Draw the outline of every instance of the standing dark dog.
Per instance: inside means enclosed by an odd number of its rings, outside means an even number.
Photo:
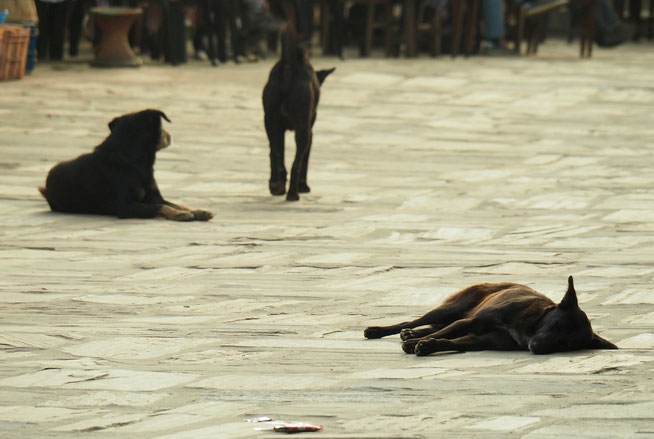
[[[310,191],[307,181],[308,162],[312,143],[312,127],[315,121],[320,94],[320,86],[328,75],[336,69],[314,71],[308,59],[308,51],[300,46],[291,26],[287,24],[282,32],[282,53],[280,61],[273,67],[263,93],[263,103],[265,115],[265,126],[270,145],[271,178],[268,185],[272,195],[283,195],[286,191],[286,170],[284,161],[285,137],[285,130],[295,131],[296,153],[291,172],[291,177],[286,200],[294,201],[299,199],[298,193]]]
[[[448,298],[445,303],[416,320],[385,327],[368,327],[364,332],[365,338],[379,338],[389,335],[400,333],[403,341],[402,349],[406,352],[422,356],[441,351],[518,350],[529,350],[535,354],[541,354],[588,349],[617,349],[617,346],[594,333],[586,314],[579,308],[572,275],[568,279],[568,289],[562,301],[557,305],[545,296],[524,285],[509,283],[478,284],[459,291]],[[412,329],[429,324],[429,328]]]
[[[163,112],[156,110],[145,110],[140,112],[124,115],[114,119],[109,123],[110,135],[91,152],[72,160],[60,163],[51,169],[48,175],[45,188],[39,188],[52,210],[61,212],[109,215],[125,218],[151,218],[157,216],[176,221],[208,220],[212,218],[213,213],[202,210],[196,210],[174,204],[163,199],[155,181],[153,168],[156,152],[170,145],[172,141],[170,134],[163,129],[161,118],[171,122]]]

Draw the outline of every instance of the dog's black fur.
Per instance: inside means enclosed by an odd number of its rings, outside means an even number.
[[[312,143],[312,127],[315,121],[320,94],[320,87],[324,80],[335,68],[315,72],[308,59],[308,51],[297,43],[298,39],[292,30],[292,26],[288,25],[282,30],[282,53],[281,58],[272,69],[263,93],[263,102],[265,117],[265,126],[270,145],[271,178],[268,185],[272,195],[283,195],[286,191],[286,178],[287,174],[284,161],[285,130],[295,131],[296,149],[287,196],[287,200],[294,201],[299,199],[298,193],[310,191],[307,181],[308,162]]]
[[[518,350],[529,350],[535,354],[541,354],[588,349],[617,349],[617,346],[594,333],[586,314],[579,308],[572,276],[569,276],[567,293],[558,305],[545,296],[524,285],[509,283],[490,283],[474,285],[452,295],[440,306],[416,320],[385,327],[371,326],[364,331],[365,338],[379,338],[389,335],[400,333],[403,341],[402,347],[405,352],[422,356],[441,351]],[[413,329],[427,324],[427,328]]]
[[[155,181],[153,168],[156,152],[168,146],[171,142],[171,136],[162,126],[161,117],[171,122],[164,113],[158,110],[145,110],[140,112],[123,115],[112,120],[109,124],[110,134],[93,152],[82,155],[75,159],[57,164],[50,171],[47,177],[45,188],[39,188],[53,211],[73,213],[111,215],[123,218],[150,218],[158,216],[177,221],[208,220],[213,216],[209,211],[195,210],[174,204],[163,199]]]

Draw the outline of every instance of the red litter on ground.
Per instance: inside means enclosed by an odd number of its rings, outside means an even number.
[[[302,422],[282,422],[274,426],[274,431],[277,432],[291,433],[310,432],[320,431],[324,427]]]
[[[255,430],[266,431],[271,431],[290,434],[295,433],[321,431],[324,427],[320,425],[316,425],[304,422],[290,421],[277,421],[267,417],[259,417],[257,418],[246,419],[246,422],[266,424],[266,427],[255,427]]]

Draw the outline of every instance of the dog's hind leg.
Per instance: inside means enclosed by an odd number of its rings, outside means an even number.
[[[521,349],[509,333],[501,329],[480,335],[469,334],[453,339],[435,338],[427,337],[417,340],[406,341],[403,345],[403,350],[408,353],[414,353],[419,356],[424,356],[432,353],[446,351],[456,351],[461,352],[470,351],[493,350],[511,351]]]
[[[410,336],[414,332],[418,337],[430,334],[447,326],[453,322],[463,317],[463,315],[468,308],[467,304],[463,303],[450,303],[446,303],[438,307],[419,318],[415,320],[388,326],[373,326],[369,327],[364,330],[364,336],[369,339],[377,338],[381,338],[386,336],[405,332],[401,339],[415,338]],[[431,327],[417,330],[412,329],[428,325]]]
[[[307,148],[302,161],[302,165],[300,173],[298,188],[298,193],[310,193],[310,188],[307,183],[308,163],[312,145],[312,133],[313,132],[309,131]]]
[[[311,132],[308,122],[306,125],[296,128],[295,135],[297,149],[294,161],[292,167],[288,193],[287,194],[287,201],[297,201],[299,198],[298,192],[299,194],[301,176],[303,172],[303,166],[311,140]]]
[[[471,334],[486,334],[498,331],[495,322],[482,318],[464,318],[458,319],[446,327],[421,338],[408,339],[404,341],[402,347],[405,352],[412,353],[415,346],[421,341],[441,339],[452,340]]]
[[[391,335],[400,333],[404,329],[413,328],[421,325],[416,325],[414,326],[412,321],[408,321],[397,324],[388,326],[371,326],[367,327],[364,331],[364,337],[368,339],[375,339],[380,338]]]
[[[286,177],[287,175],[284,160],[285,138],[284,134],[285,132],[281,120],[277,117],[265,115],[265,126],[270,146],[270,156],[271,174],[269,182],[269,189],[272,195],[283,195],[286,191]]]

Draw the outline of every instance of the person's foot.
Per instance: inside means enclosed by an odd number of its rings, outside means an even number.
[[[195,54],[195,58],[198,60],[205,61],[207,61],[209,58],[207,54],[204,50],[197,50]]]
[[[481,42],[479,51],[480,55],[491,56],[495,57],[508,56],[516,56],[519,54],[514,50],[510,49],[503,44],[494,41],[486,40]]]

